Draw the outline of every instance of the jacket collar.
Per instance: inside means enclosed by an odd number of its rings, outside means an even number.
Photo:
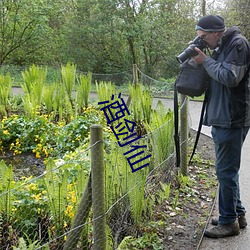
[[[237,35],[242,33],[241,32],[240,29],[236,26],[234,26],[225,31],[224,35],[222,37],[220,42],[219,40],[219,44],[218,47],[214,49],[213,54],[213,58],[217,58],[218,56],[221,52],[223,48],[224,47],[228,44],[229,40],[230,42],[232,38],[233,37]]]

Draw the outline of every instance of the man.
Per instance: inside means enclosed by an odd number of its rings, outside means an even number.
[[[250,123],[250,79],[249,75],[250,53],[250,47],[248,41],[241,34],[240,30],[235,26],[225,31],[224,19],[219,16],[209,15],[201,18],[198,22],[195,28],[197,35],[204,39],[208,46],[213,52],[211,57],[207,56],[197,48],[198,55],[192,58],[199,64],[203,64],[204,67],[211,79],[208,89],[208,99],[204,121],[204,125],[212,126],[212,136],[215,144],[216,160],[216,172],[219,183],[219,218],[212,220],[213,227],[205,231],[206,237],[218,238],[235,235],[239,235],[239,228],[245,228],[247,224],[245,216],[246,211],[241,202],[239,188],[239,174],[242,146],[249,129]]]

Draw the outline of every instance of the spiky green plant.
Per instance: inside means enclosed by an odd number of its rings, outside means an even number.
[[[79,80],[78,78],[79,84],[77,90],[77,94],[76,99],[78,110],[80,110],[83,108],[88,106],[90,90],[91,90],[92,75],[89,71],[87,75],[80,75]]]
[[[10,96],[12,84],[12,80],[9,73],[5,74],[7,75],[0,75],[0,114],[7,116],[8,108],[9,105],[8,104],[9,99],[7,98]]]
[[[61,66],[61,71],[62,85],[64,88],[71,102],[72,102],[72,93],[75,85],[76,77],[76,65],[75,65],[71,63],[67,63],[66,66]]]
[[[24,92],[23,102],[25,103],[24,106],[25,113],[30,116],[33,117],[35,116],[41,105],[43,94],[44,84],[45,86],[47,73],[47,68],[43,68],[33,65],[29,68],[29,69],[22,72],[24,82],[20,84]]]
[[[115,88],[115,84],[114,84],[111,82],[105,82],[101,81],[100,83],[96,82],[96,88],[98,97],[98,101],[100,102],[107,101],[111,100],[111,96],[116,94]]]
[[[122,214],[126,211],[130,211],[136,224],[138,224],[141,220],[144,207],[144,190],[146,181],[146,177],[148,172],[148,168],[144,168],[132,173],[131,167],[130,167],[126,158],[123,154],[129,148],[120,147],[113,141],[111,144],[110,154],[107,155],[107,165],[105,169],[105,182],[106,204],[108,209],[115,201],[124,196],[122,206],[117,205],[117,207],[114,211]],[[120,208],[123,211],[119,211]]]
[[[50,158],[46,165],[46,171],[47,173],[44,179],[44,183],[48,194],[50,211],[55,222],[57,227],[57,231],[63,228],[63,224],[64,212],[66,210],[67,202],[67,193],[68,181],[68,177],[66,174],[62,174],[59,170],[56,170],[56,166],[53,160],[51,159]]]
[[[73,117],[74,113],[73,111],[73,107],[68,95],[66,93],[64,88],[61,84],[57,83],[55,83],[55,89],[53,99],[53,105],[54,119],[58,121],[67,120],[65,121],[70,121]]]
[[[151,145],[153,150],[154,160],[156,165],[166,160],[173,151],[174,145],[173,137],[174,121],[173,116],[173,112],[169,110],[167,111],[162,103],[162,102],[159,101],[155,110],[152,111],[150,124],[145,124],[147,130],[149,134],[149,138],[151,139],[150,145]]]
[[[136,85],[129,85],[129,90],[132,102],[130,107],[131,107],[132,114],[137,125],[139,129],[139,134],[143,134],[144,132],[143,124],[146,123],[150,123],[152,107],[152,97],[151,93],[148,89],[144,89],[144,87],[141,83]]]
[[[44,94],[43,98],[44,106],[45,104],[47,114],[50,114],[53,110],[54,95],[56,84],[52,84],[54,85],[46,86],[46,88],[44,90]]]
[[[13,203],[13,195],[11,191],[14,185],[13,170],[11,165],[7,166],[6,165],[3,160],[1,161],[0,162],[0,213],[4,215],[5,217],[6,222],[8,222],[11,216],[11,214]]]

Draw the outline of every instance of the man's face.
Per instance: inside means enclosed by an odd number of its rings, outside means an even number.
[[[219,39],[220,41],[221,33],[222,32],[208,32],[201,30],[197,30],[196,32],[198,36],[202,38],[207,43],[209,48],[211,49],[215,49],[218,45]]]

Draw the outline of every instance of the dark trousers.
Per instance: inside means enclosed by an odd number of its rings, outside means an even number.
[[[219,127],[212,127],[212,134],[215,145],[216,161],[216,172],[219,183],[219,224],[229,224],[234,222],[238,216],[245,213],[245,209],[242,204],[240,199],[239,178],[239,173],[241,158],[241,154],[242,146],[248,132],[249,127],[231,129],[227,129]]]

